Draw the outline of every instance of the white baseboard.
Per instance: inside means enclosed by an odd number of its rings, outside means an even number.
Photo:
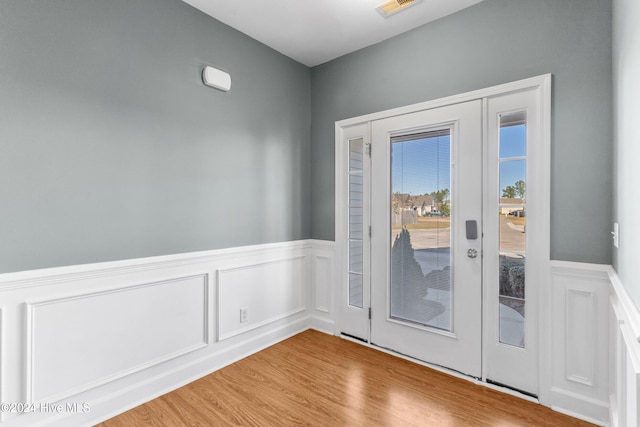
[[[333,335],[336,333],[335,328],[335,324],[333,320],[316,316],[309,316],[309,328],[328,334]]]

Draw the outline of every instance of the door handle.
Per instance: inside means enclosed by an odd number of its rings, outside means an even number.
[[[472,249],[468,249],[467,254],[468,257],[471,258],[476,258],[478,254],[478,251],[476,249],[470,248]]]

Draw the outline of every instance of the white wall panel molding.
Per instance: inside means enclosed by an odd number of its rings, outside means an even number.
[[[609,318],[610,348],[610,423],[613,427],[636,426],[640,424],[640,312],[631,299],[614,269],[610,268],[608,272],[611,281],[610,314]]]
[[[108,262],[59,267],[0,274],[0,292],[15,289],[23,289],[27,287],[45,286],[93,279],[97,278],[117,276],[141,272],[154,271],[160,269],[207,264],[225,259],[234,259],[238,257],[264,256],[266,254],[273,256],[280,252],[286,253],[294,249],[302,250],[311,248],[312,242],[306,241],[287,242],[239,247],[189,253]]]
[[[330,313],[329,304],[330,306],[330,293],[331,289],[326,285],[331,283],[330,277],[331,271],[331,258],[328,256],[316,255],[313,260],[312,271],[313,283],[318,285],[314,287],[314,307],[317,312]]]
[[[334,293],[338,291],[337,281],[335,276],[336,272],[335,266],[336,252],[336,246],[334,242],[315,240],[313,241],[313,248],[310,254],[311,259],[310,274],[310,282],[311,308],[310,312],[311,320],[311,327],[327,333],[335,334],[335,317],[334,302],[335,298]]]
[[[597,300],[595,292],[590,290],[566,289],[565,300],[565,335],[566,339],[565,366],[565,376],[566,380],[593,387],[596,382],[597,361],[593,349],[592,333],[597,330]]]
[[[0,399],[4,402],[39,402],[53,404],[91,404],[89,413],[37,413],[0,415],[0,426],[91,425],[192,381],[306,329],[313,328],[332,334],[334,325],[332,299],[335,254],[333,242],[305,240],[149,258],[0,274]],[[249,307],[248,321],[240,323],[239,307]],[[215,341],[219,330],[224,341]]]
[[[207,274],[165,281],[124,287],[107,291],[87,293],[66,297],[26,302],[25,337],[26,349],[25,402],[29,403],[58,401],[95,387],[200,349],[207,345],[209,319]]]
[[[266,325],[306,310],[304,289],[306,256],[297,256],[292,258],[271,260],[267,262],[253,263],[237,267],[218,269],[217,273],[218,329],[218,340],[222,341],[235,336]],[[244,319],[241,310],[246,313]]]
[[[630,331],[630,333],[636,337],[635,341],[640,344],[640,310],[636,306],[626,290],[615,270],[611,267],[609,267],[608,272],[612,287],[612,293],[615,299],[616,306],[620,312],[621,320],[626,323]]]
[[[607,421],[609,414],[608,389],[609,385],[607,316],[609,288],[608,266],[558,261],[551,261],[552,282],[550,322],[551,358],[552,366],[548,367],[551,373],[551,391],[548,404],[556,410],[596,423],[602,424]]]

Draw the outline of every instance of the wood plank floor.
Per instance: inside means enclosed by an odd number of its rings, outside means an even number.
[[[181,388],[100,424],[104,427],[135,426],[299,426],[498,426],[502,427],[537,426],[592,426],[586,423],[555,412],[549,409],[433,370],[352,342],[310,330],[295,336]]]

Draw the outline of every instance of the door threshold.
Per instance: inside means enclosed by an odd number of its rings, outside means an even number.
[[[403,359],[434,370],[472,383],[481,386],[519,398],[533,403],[540,404],[539,399],[534,395],[523,392],[498,383],[483,380],[474,376],[468,375],[450,368],[427,362],[408,356],[390,349],[376,345],[360,338],[351,336],[347,334],[341,334],[340,337],[353,342],[393,356],[398,357]]]
[[[492,380],[487,378],[485,383],[487,383],[501,389],[508,389],[512,391],[513,392],[528,396],[533,399],[538,400],[538,396],[532,393],[521,390],[501,383]]]
[[[340,334],[341,337],[350,341],[356,341],[360,343],[363,343],[368,344],[368,342],[366,339],[362,338],[349,334],[342,332]]]

